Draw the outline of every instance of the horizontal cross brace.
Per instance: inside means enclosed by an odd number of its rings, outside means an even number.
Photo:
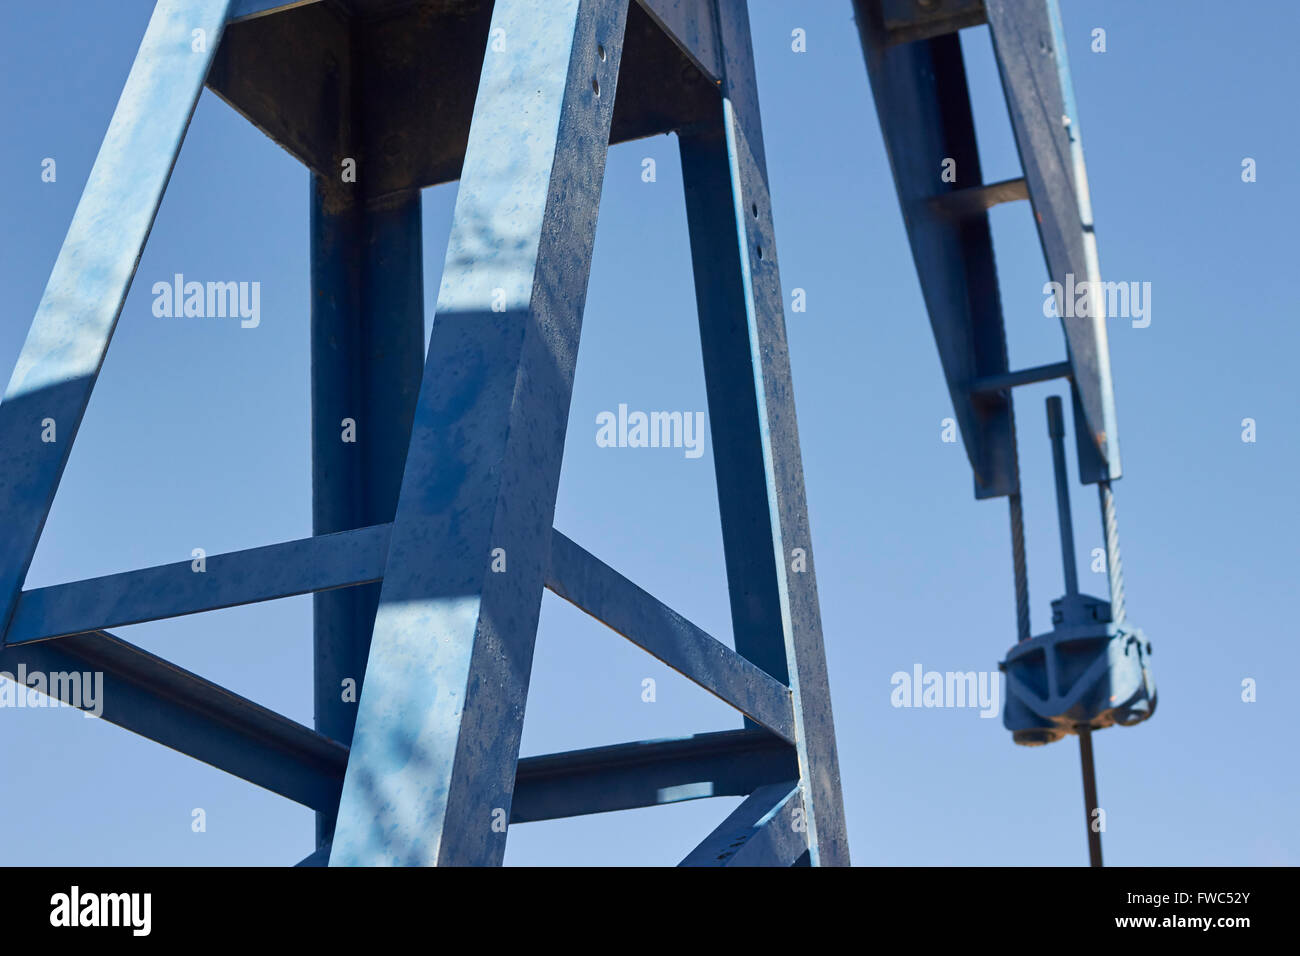
[[[999,204],[1029,199],[1025,178],[1019,178],[955,190],[937,195],[931,199],[931,205],[943,215],[959,219],[977,215]]]
[[[678,739],[643,741],[521,759],[518,763],[511,815],[513,824],[659,805],[717,796],[747,795],[763,785],[799,775],[794,748],[766,731],[746,729],[700,734]]]
[[[602,622],[655,657],[787,741],[795,741],[791,690],[729,647],[725,646],[557,531],[552,534],[551,565],[545,586],[561,597]]]
[[[186,562],[23,592],[10,634],[11,643],[0,651],[0,669],[16,674],[21,663],[29,674],[103,672],[103,719],[318,810],[334,809],[346,766],[347,747],[100,629],[109,625],[135,623],[382,579],[390,528],[387,524],[205,558],[207,570],[199,572]],[[546,586],[772,731],[734,731],[676,740],[635,743],[520,760],[513,823],[748,792],[795,773],[790,690],[557,532],[553,532],[551,567]]]
[[[190,561],[24,591],[8,633],[7,646],[14,647],[129,625],[308,593],[381,581],[392,526],[385,524],[203,558],[205,570],[198,572]],[[787,741],[795,739],[790,689],[619,574],[557,531],[553,531],[551,566],[545,586]]]
[[[15,676],[24,665],[28,680],[35,671],[44,675],[53,696],[67,704],[85,703],[84,691],[81,701],[70,699],[71,686],[50,680],[51,675],[103,673],[97,704],[102,705],[102,719],[319,811],[335,807],[347,759],[346,746],[103,631],[0,650],[0,670]]]
[[[391,526],[379,525],[203,558],[203,570],[197,570],[197,559],[22,592],[5,641],[11,646],[113,627],[118,627],[297,595],[376,582],[383,578]]]
[[[986,394],[1024,385],[1064,378],[1072,377],[1072,368],[1070,362],[1065,361],[987,377],[976,380],[971,387],[972,394]]]
[[[762,730],[728,730],[675,739],[641,741],[569,752],[524,758],[518,761],[510,822],[515,824],[660,805],[710,797],[748,795],[771,784],[798,777],[796,752],[788,744]],[[295,865],[299,867],[327,867],[330,845],[317,849]]]
[[[0,671],[16,676],[22,664],[27,675],[102,673],[102,719],[319,811],[335,809],[347,762],[348,747],[103,631],[0,651]],[[646,741],[520,759],[510,822],[519,823],[658,805],[707,797],[746,794],[760,786],[798,774],[795,753],[787,743],[762,730],[733,730],[670,740]],[[56,698],[73,706],[67,685],[46,684]]]

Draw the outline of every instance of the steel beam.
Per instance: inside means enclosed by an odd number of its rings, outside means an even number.
[[[765,786],[797,777],[797,761],[793,748],[764,731],[732,730],[674,739],[641,741],[519,759],[510,822],[516,824],[656,806],[711,797],[748,795]],[[330,846],[324,845],[295,865],[302,867],[327,866]]]
[[[342,0],[332,3],[279,5],[260,1],[240,7],[210,74],[209,86],[247,119],[316,173],[336,179],[344,156],[358,161],[357,189],[374,198],[455,180],[460,177],[492,10],[491,0],[405,0]],[[668,132],[698,121],[717,97],[718,57],[711,4],[706,0],[648,0],[629,8],[622,61],[624,94],[616,105],[610,133],[612,143]],[[493,43],[503,42],[508,53],[513,42],[499,36]],[[425,51],[437,47],[441,55],[429,58]]]
[[[333,3],[309,3],[280,7],[253,18],[234,16],[227,30],[207,80],[208,87],[260,131],[313,172],[338,182],[344,157],[358,160],[358,183],[352,189],[363,189],[375,178],[369,164],[367,144],[358,133],[356,92],[359,80],[349,16]]]
[[[716,477],[735,646],[737,651],[780,683],[789,684],[776,565],[780,559],[773,559],[765,450],[760,439],[760,399],[750,341],[751,319],[740,246],[731,167],[720,104],[712,126],[683,132],[679,139]]]
[[[546,585],[554,593],[602,622],[684,676],[750,717],[753,721],[791,743],[795,742],[790,690],[742,656],[716,640],[557,531],[552,536],[550,565]]]
[[[0,439],[18,452],[0,479],[0,515],[20,532],[0,556],[1,668],[103,675],[103,718],[318,810],[317,849],[299,865],[500,863],[505,847],[500,818],[521,822],[752,792],[748,861],[793,862],[776,821],[808,822],[794,854],[821,863],[848,863],[770,214],[747,16],[740,0],[643,0],[631,15],[627,0],[506,0],[439,10],[484,42],[487,9],[509,52],[488,46],[464,145],[453,122],[432,162],[394,131],[435,142],[408,110],[412,59],[403,54],[433,5],[295,0],[160,0],[0,411]],[[179,563],[22,592],[20,588],[191,113],[219,49],[212,86],[312,169],[313,538]],[[731,651],[551,528],[607,143],[680,125],[691,128],[682,152],[693,159],[688,183],[711,408],[737,388],[719,470],[741,482],[721,500],[732,600],[743,655]],[[766,727],[517,759],[542,588],[548,586]],[[316,593],[316,732],[120,640],[101,629],[305,593]],[[422,300],[419,186],[452,173],[462,178],[431,342],[421,377]],[[641,83],[617,118],[614,104],[625,40],[660,83]],[[362,685],[356,723],[338,693],[348,677]],[[256,55],[275,36],[298,44],[282,59]],[[357,183],[339,178],[341,158],[359,159]],[[236,44],[222,47],[225,24],[247,20]],[[98,240],[109,224],[125,241],[106,252]],[[720,244],[720,276],[703,255],[708,243]],[[192,51],[193,30],[206,30],[204,50]]]
[[[393,521],[420,384],[424,335],[422,222],[420,191],[410,190],[373,200],[359,183],[344,182],[338,174],[311,177],[311,246],[312,280],[311,333],[312,477],[313,529],[318,535]],[[313,602],[315,726],[320,733],[350,744],[380,595],[379,583],[314,595]],[[333,810],[317,816],[318,847],[333,840]],[[380,559],[380,579],[389,548],[386,534]]]
[[[1074,276],[1073,284],[1100,281],[1077,115],[1070,85],[1066,51],[1056,0],[986,0],[987,16],[1006,99],[1050,278],[1065,287],[1068,275]],[[1116,479],[1121,475],[1116,414],[1104,306],[1098,314],[1062,317],[1084,428],[1091,438],[1099,458],[1098,467],[1084,470],[1084,481]],[[1089,299],[1096,313],[1096,297]]]
[[[983,0],[878,0],[889,44],[904,44],[956,32],[961,29],[985,23]]]
[[[1027,186],[1022,176],[1014,179],[988,184],[968,187],[938,194],[929,201],[931,205],[942,214],[960,219],[979,214],[999,204],[1028,199]]]
[[[158,0],[0,406],[0,446],[6,453],[0,476],[0,592],[0,627],[7,626],[176,158],[221,35],[231,0]],[[194,49],[194,30],[207,31],[203,50]]]
[[[717,39],[716,26],[711,0],[637,0],[638,4],[711,81],[718,82],[722,75],[720,51]],[[229,22],[240,22],[323,2],[323,0],[233,0]]]
[[[206,571],[197,574],[189,561],[22,592],[7,641],[11,646],[308,593],[357,588],[382,582],[392,525],[382,524],[206,558]],[[552,531],[546,586],[788,742],[794,740],[790,690],[558,532]],[[341,680],[351,675],[361,687],[370,622],[355,608],[317,615],[318,713],[340,700]],[[319,732],[345,743],[351,739],[351,721],[342,721],[334,732],[318,723]],[[354,711],[351,706],[338,709],[345,715]],[[341,494],[330,504],[346,500]]]
[[[748,794],[763,785],[790,779],[798,774],[795,750],[775,736],[759,730],[730,730],[667,740],[644,741],[520,759],[517,772],[510,822],[521,823],[652,806],[710,797]]]
[[[727,571],[737,651],[793,690],[795,732],[808,807],[813,861],[831,865],[849,863],[839,775],[784,322],[784,315],[747,14],[741,0],[719,0],[718,21],[725,66],[723,97],[711,123],[682,134],[681,151]]]
[[[110,634],[100,631],[47,642],[0,649],[0,670],[16,675],[21,664],[29,674],[102,674],[102,719],[312,808],[322,810],[336,806],[346,763],[347,747]]]
[[[104,720],[322,812],[330,814],[337,805],[347,761],[348,747],[103,631],[37,644],[0,650],[0,670],[16,677],[22,664],[29,675],[102,673],[102,716]],[[519,823],[650,806],[716,796],[740,795],[797,774],[797,757],[792,746],[766,731],[732,730],[667,740],[642,741],[519,759],[510,822]],[[69,705],[76,703],[66,692],[55,695]],[[325,865],[308,859],[297,865]]]
[[[1072,368],[1069,362],[1059,362],[1015,371],[976,380],[971,387],[972,393],[977,394],[1000,391],[1020,386],[1063,378],[1071,378]]]
[[[1015,494],[1019,483],[1011,396],[991,391],[972,395],[971,383],[1008,372],[1007,345],[986,203],[994,189],[1011,185],[983,183],[960,39],[952,33],[910,43],[893,45],[877,1],[854,0],[854,9],[875,102],[920,283],[956,419],[973,472],[977,499]]]
[[[500,864],[505,830],[492,824],[509,811],[541,597],[549,556],[553,514],[627,11],[627,0],[566,0],[540,7],[525,0],[496,0],[491,27],[517,39],[509,54],[485,55],[439,297],[332,849],[331,864]],[[490,570],[497,548],[507,570]]]
[[[196,572],[191,560],[22,592],[5,641],[12,646],[113,627],[130,625],[298,595],[376,582],[382,579],[390,529],[386,524],[241,551],[205,557],[206,571]]]
[[[757,866],[796,866],[810,850],[801,790],[795,781],[765,785],[757,790],[678,865],[686,867]]]

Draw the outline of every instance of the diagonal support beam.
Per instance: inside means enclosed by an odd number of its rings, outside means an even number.
[[[809,849],[801,790],[796,782],[789,781],[759,788],[678,865],[685,867],[768,866],[786,867],[796,865]]]
[[[848,865],[848,853],[836,749],[784,321],[783,304],[747,14],[743,0],[718,0],[719,35],[725,59],[724,95],[714,121],[681,136],[681,152],[724,544],[737,652],[792,689],[796,740],[808,801],[809,841],[813,863]]]
[[[231,0],[159,0],[152,16],[0,406],[0,445],[6,456],[0,474],[0,592],[0,628],[7,625],[32,558],[102,362],[222,32]],[[204,51],[193,50],[193,31],[206,31]]]
[[[26,591],[22,593],[5,641],[10,646],[82,633],[304,594],[381,581],[390,537],[390,525],[379,525],[345,532],[318,536],[205,558],[206,570],[197,573],[188,561]]]
[[[98,705],[102,705],[102,719],[319,811],[336,806],[347,758],[346,747],[272,711],[103,631],[0,650],[0,670],[16,677],[42,674],[53,697],[73,705],[72,683],[51,681],[51,675],[79,675],[85,705],[84,682],[102,674]]]
[[[627,0],[558,0],[540,7],[528,0],[496,0],[491,27],[515,41],[485,56],[421,388],[330,859],[331,865],[499,864],[504,854],[505,829],[492,824],[509,813],[540,604],[549,555],[555,501],[627,12]],[[495,549],[507,570],[491,571]]]
[[[795,742],[790,690],[739,654],[725,646],[557,531],[552,535],[551,562],[546,586],[560,597],[601,621],[684,676],[719,697],[783,739]]]
[[[44,643],[0,649],[0,671],[23,683],[38,673],[45,677],[44,693],[69,705],[102,706],[102,719],[331,816],[337,807],[348,756],[348,747],[103,631]],[[510,822],[520,823],[659,805],[709,797],[747,794],[763,785],[797,776],[796,752],[790,745],[764,730],[730,730],[668,740],[643,741],[519,759]],[[79,675],[80,699],[74,698],[72,682],[49,680],[55,675]],[[96,672],[103,677],[95,702],[85,696]],[[325,865],[325,857],[310,857],[297,865]]]

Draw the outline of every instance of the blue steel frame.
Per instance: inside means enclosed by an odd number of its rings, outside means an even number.
[[[0,667],[104,672],[104,718],[317,810],[317,849],[300,864],[500,864],[507,834],[501,825],[731,794],[748,798],[682,865],[845,865],[849,863],[746,8],[737,0],[564,0],[495,0],[490,26],[512,39],[510,56],[484,54],[430,345],[422,371],[420,188],[438,173],[396,165],[389,188],[347,192],[332,179],[337,149],[374,143],[359,105],[383,86],[366,63],[317,74],[322,124],[279,125],[225,61],[213,72],[226,26],[253,20],[268,26],[316,0],[159,0],[0,409],[0,519],[10,532],[0,543]],[[185,562],[26,591],[22,583],[195,104],[206,81],[311,167],[312,277],[313,537],[208,558],[204,575]],[[644,56],[664,57],[646,36],[665,36],[708,92],[678,121],[737,650],[721,644],[551,527],[607,146],[613,135],[638,136],[666,122],[654,106],[614,113],[630,8]],[[745,714],[744,729],[519,759],[519,739],[543,587],[549,588]],[[314,593],[316,730],[308,729],[112,636],[109,628],[305,593]],[[314,20],[330,43],[348,37],[329,11]],[[339,683],[351,677],[361,685],[358,706],[342,704]],[[338,442],[339,423],[351,416],[362,438],[353,446]],[[506,549],[508,573],[488,570],[494,548]],[[789,571],[795,548],[805,552],[808,571]],[[45,420],[53,418],[58,441],[41,441]],[[194,29],[208,33],[203,52],[190,46]],[[384,0],[350,0],[355,8],[381,9]]]

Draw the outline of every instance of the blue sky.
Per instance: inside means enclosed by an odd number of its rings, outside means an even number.
[[[1282,94],[1298,87],[1292,45],[1300,14],[1290,3],[1260,3],[1264,17],[1225,17],[1219,4],[1062,0],[1105,278],[1152,283],[1151,326],[1109,325],[1126,477],[1116,485],[1130,618],[1151,638],[1161,707],[1149,723],[1095,737],[1108,864],[1297,864],[1300,851],[1286,701],[1297,697],[1300,654],[1287,594],[1295,594],[1298,315],[1292,276],[1300,139]],[[752,2],[751,16],[783,286],[807,290],[807,312],[786,314],[851,849],[856,864],[1078,864],[1086,860],[1076,742],[1027,750],[973,710],[892,708],[890,677],[897,670],[992,670],[1016,636],[1005,501],[975,502],[963,451],[939,438],[950,407],[910,255],[847,0]],[[27,580],[35,587],[310,535],[307,172],[211,93],[203,94]],[[676,137],[662,136],[615,147],[609,155],[556,518],[558,528],[723,641],[731,638],[710,444],[697,460],[677,450],[598,448],[595,416],[614,409],[706,410]],[[18,864],[285,864],[312,850],[311,811],[116,728],[69,711],[0,709],[0,861]],[[12,369],[152,8],[151,0],[64,0],[0,10],[0,281],[10,313],[0,327],[0,365]],[[524,755],[738,726],[736,713],[549,593],[545,598],[522,749]],[[119,630],[121,636],[306,724],[311,722],[311,600],[303,597]],[[511,828],[507,864],[671,864],[683,857],[739,800],[720,799]],[[1063,358],[1059,324],[1042,316],[1045,269],[1026,204],[998,206],[991,215],[1013,368]],[[1059,383],[1016,391],[1035,633],[1062,587],[1043,400]],[[198,279],[260,281],[262,324],[155,318],[150,286],[179,272]],[[985,27],[962,33],[987,181],[1020,174]],[[456,186],[424,192],[426,321],[431,320]],[[1086,570],[1101,537],[1093,489],[1072,485],[1083,591],[1105,595],[1104,576]],[[1089,51],[1092,28],[1107,29],[1107,52]],[[1257,160],[1258,182],[1241,182],[1242,158]],[[57,159],[57,182],[41,182],[42,158]],[[791,52],[792,29],[807,31],[807,53]],[[1243,679],[1257,680],[1258,701],[1241,701]],[[192,809],[205,809],[207,832],[191,832]],[[1245,417],[1257,420],[1257,442],[1240,440]],[[656,159],[657,182],[642,182],[643,158]],[[657,680],[656,702],[641,701],[645,677]]]

